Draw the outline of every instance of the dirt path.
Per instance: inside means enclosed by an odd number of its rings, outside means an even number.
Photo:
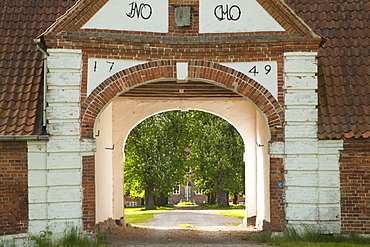
[[[127,227],[129,228],[114,229],[109,235],[109,241],[112,246],[116,247],[146,246],[187,246],[222,247],[220,246],[230,247],[245,246],[243,247],[252,246],[256,247],[264,245],[254,243],[250,241],[243,240],[242,237],[252,236],[258,234],[256,231],[236,230],[213,231],[190,229],[159,229],[143,228]]]
[[[243,240],[242,238],[252,236],[259,233],[253,228],[244,228],[240,225],[234,226],[242,223],[242,220],[232,217],[224,216],[219,214],[213,210],[177,210],[175,211],[170,211],[158,214],[155,214],[154,218],[146,223],[139,223],[145,227],[138,227],[116,228],[109,235],[109,241],[112,246],[116,247],[121,246],[186,246],[219,247],[223,246],[228,247],[245,246],[265,246],[259,245],[250,241]],[[190,228],[182,228],[176,227],[181,224],[188,224],[193,226]]]
[[[193,226],[193,228],[200,229],[206,228],[206,230],[222,230],[223,227],[228,226],[236,226],[242,224],[243,220],[235,217],[225,216],[218,213],[226,210],[171,210],[166,212],[155,214],[153,219],[149,221],[144,223],[139,224],[150,228],[161,229],[165,229],[169,228],[178,229],[179,224],[187,224]]]

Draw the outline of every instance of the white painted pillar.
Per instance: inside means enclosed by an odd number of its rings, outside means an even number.
[[[285,154],[285,168],[286,174],[285,178],[286,200],[286,217],[288,225],[300,227],[304,224],[310,224],[333,233],[339,232],[339,203],[338,199],[339,191],[339,179],[338,166],[335,168],[336,172],[332,170],[329,172],[319,167],[321,162],[318,156],[325,148],[325,142],[319,142],[317,135],[318,127],[318,113],[317,108],[318,102],[317,85],[317,68],[316,53],[298,52],[285,53],[284,77],[285,83]],[[330,207],[324,206],[328,203],[332,205]],[[334,202],[335,206],[329,202]],[[339,149],[336,149],[337,155]]]
[[[47,131],[50,135],[49,141],[41,146],[44,154],[38,154],[39,147],[37,143],[28,143],[33,151],[29,154],[31,159],[29,166],[34,167],[37,161],[34,158],[43,156],[42,161],[46,165],[42,170],[39,181],[35,181],[31,170],[30,183],[31,181],[30,192],[35,193],[39,190],[39,195],[34,194],[29,201],[32,203],[29,212],[31,214],[29,232],[36,233],[45,229],[46,226],[50,227],[50,230],[56,233],[61,232],[67,227],[71,225],[82,226],[82,156],[86,151],[90,150],[90,155],[92,146],[87,143],[81,146],[80,139],[80,126],[79,122],[80,104],[80,91],[82,60],[81,50],[59,49],[50,49],[47,63],[48,67],[46,100],[48,104],[46,111],[48,122]],[[35,185],[39,186],[36,190]]]
[[[262,231],[264,222],[265,221],[270,222],[270,162],[270,158],[268,152],[268,144],[270,137],[268,130],[268,126],[267,121],[260,112],[256,108],[256,155],[257,175],[256,173],[257,181],[257,208],[256,227]]]
[[[317,210],[318,196],[317,190],[318,182],[317,168],[318,164],[317,156],[318,150],[317,129],[318,113],[316,107],[318,103],[317,86],[317,78],[315,74],[317,71],[316,53],[308,53],[299,52],[295,53],[285,53],[285,60],[284,68],[285,76],[285,118],[286,122],[285,129],[285,151],[286,157],[285,161],[286,211],[286,218],[289,224],[301,225],[304,221],[314,224],[318,221],[318,214]]]
[[[47,192],[48,194],[47,175],[48,172],[47,167],[47,155],[46,151],[47,141],[27,141],[28,149],[28,187],[29,227],[28,231],[32,234],[38,234],[41,230],[45,230],[48,224],[48,211]]]
[[[248,131],[243,136],[245,148],[244,158],[245,164],[245,191],[246,199],[245,203],[246,207],[246,214],[247,218],[257,215],[257,169],[256,146],[257,141],[256,138],[256,114],[255,110],[249,114],[250,118],[244,125],[246,126],[242,127]]]

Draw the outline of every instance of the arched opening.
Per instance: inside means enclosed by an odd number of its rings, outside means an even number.
[[[175,109],[179,110],[194,109],[210,112],[226,119],[236,127],[243,137],[246,148],[245,159],[250,161],[251,165],[247,167],[246,174],[254,174],[245,178],[253,188],[247,191],[247,217],[256,216],[256,225],[261,229],[264,221],[274,223],[278,229],[283,223],[285,208],[281,206],[282,190],[275,184],[283,179],[282,159],[278,156],[269,157],[269,143],[276,143],[275,147],[280,147],[278,142],[283,140],[283,108],[269,91],[260,84],[237,70],[213,62],[195,61],[188,61],[188,67],[189,77],[186,83],[177,83],[176,70],[176,61],[167,60],[162,61],[150,62],[125,69],[108,78],[97,87],[92,92],[81,104],[81,133],[82,141],[91,142],[96,140],[96,148],[93,155],[82,157],[84,189],[83,216],[84,225],[91,229],[92,225],[110,218],[119,219],[123,216],[123,186],[122,163],[124,159],[122,151],[125,137],[130,129],[147,116],[163,111]],[[123,126],[127,129],[126,133],[122,131],[114,132]],[[114,117],[118,115],[122,118],[120,122]],[[185,90],[182,85],[191,86]],[[270,169],[275,170],[274,174],[270,174]],[[274,214],[270,213],[270,204]]]
[[[117,219],[123,217],[123,175],[122,164],[125,158],[123,150],[126,138],[132,129],[144,119],[161,112],[175,110],[199,110],[211,113],[225,119],[235,127],[242,137],[245,145],[244,160],[246,164],[246,216],[250,218],[256,217],[258,227],[262,228],[262,222],[270,221],[269,166],[268,143],[270,139],[270,134],[266,119],[254,105],[241,97],[231,97],[203,98],[199,97],[185,98],[145,97],[135,97],[131,94],[115,98],[105,109],[98,119],[95,130],[97,147],[95,158],[96,180],[96,223],[112,218]]]

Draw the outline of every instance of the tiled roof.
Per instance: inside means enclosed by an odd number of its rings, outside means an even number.
[[[56,20],[56,18],[66,11],[76,1],[68,0],[1,0],[0,3],[0,135],[24,135],[39,134],[34,132],[39,130],[37,122],[39,94],[42,77],[43,65],[42,56],[33,40],[36,37]]]
[[[286,0],[301,17],[319,34],[328,39],[319,52],[319,138],[324,139],[358,138],[361,137],[366,138],[370,137],[370,33],[370,1],[366,0]]]
[[[370,61],[369,57],[370,43],[370,1],[360,0],[286,0],[299,15],[319,34],[327,38],[327,41],[319,51],[319,138],[324,139],[370,137],[370,92],[369,75]],[[37,126],[36,120],[38,112],[37,108],[42,75],[42,54],[37,49],[33,39],[39,35],[70,7],[77,1],[75,0],[1,0],[0,6],[0,135],[26,135],[37,134]]]

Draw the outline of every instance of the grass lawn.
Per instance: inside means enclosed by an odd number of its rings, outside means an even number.
[[[172,208],[168,207],[159,207],[156,209],[151,210],[147,210],[146,211],[145,206],[136,206],[134,207],[125,207],[124,211],[125,213],[125,215],[140,214],[158,213],[164,212]]]
[[[270,246],[293,247],[332,247],[355,247],[370,246],[370,238],[368,238],[356,235],[345,236],[341,235],[335,235],[321,234],[313,229],[306,227],[307,228],[299,233],[293,228],[287,228],[286,231],[285,236],[276,236],[273,238],[270,237],[269,233],[265,232],[258,236],[250,238],[245,238],[245,240],[254,240],[261,243],[265,243]]]
[[[125,217],[126,221],[132,224],[134,224],[147,221],[148,220],[152,219],[154,214],[164,212],[172,208],[167,207],[161,207],[157,209],[151,210],[145,210],[145,206],[138,206],[134,207],[125,207]]]
[[[227,216],[231,216],[236,217],[239,219],[244,219],[245,217],[245,210],[233,209],[235,210],[227,210],[219,213],[219,214]]]
[[[360,244],[342,243],[307,243],[304,242],[300,243],[286,243],[275,245],[272,246],[290,247],[355,247],[368,246],[370,245]]]
[[[229,207],[218,207],[217,205],[201,204],[201,207],[205,209],[214,210],[233,210],[238,209],[240,210],[245,209],[245,205],[232,204],[231,203]]]

